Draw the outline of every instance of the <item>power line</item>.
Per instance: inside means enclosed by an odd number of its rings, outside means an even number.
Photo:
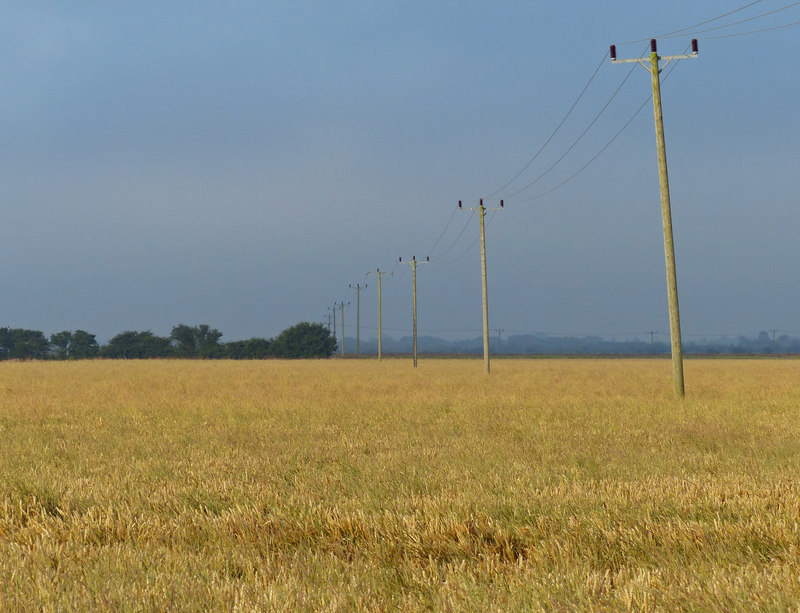
[[[581,133],[578,137],[562,155],[549,167],[534,180],[518,190],[507,195],[506,198],[510,198],[528,189],[537,183],[548,174],[572,151],[599,119],[611,103],[616,97],[635,69],[635,66],[632,66],[628,73],[612,95],[601,109],[595,116],[586,128]]]
[[[656,38],[669,38],[680,34],[685,35],[686,31],[698,27],[714,22],[739,12],[762,2],[764,0],[756,0],[743,6],[718,16],[680,29],[672,32],[656,36]]]
[[[744,10],[763,1],[764,0],[756,0],[745,5],[733,10],[717,16],[689,26],[667,33],[657,35],[655,38],[667,38],[681,34],[685,34],[686,31],[698,27],[714,22]],[[636,44],[649,41],[651,39],[649,38],[635,40],[619,43],[619,45]]]
[[[800,25],[800,21],[789,23],[760,29],[738,33],[705,37],[703,39],[720,39],[738,37],[751,35],[795,26]]]
[[[796,6],[800,5],[800,1],[798,1],[780,8],[758,15],[745,19],[733,22],[723,25],[691,32],[692,35],[696,35],[727,28],[749,22],[790,9]]]
[[[442,263],[447,264],[453,263],[461,259],[475,247],[478,242],[480,237],[479,236],[474,239],[466,249],[457,256]],[[489,227],[497,211],[492,209],[491,214],[486,222],[486,227]]]
[[[487,195],[488,198],[494,196],[514,182],[539,156],[549,144],[562,127],[586,92],[601,68],[605,63],[605,53],[592,75],[570,108],[564,116],[561,121],[555,129],[532,157],[514,176],[498,189]]]
[[[496,195],[517,180],[539,157],[560,131],[588,90],[597,75],[605,60],[605,54],[577,97],[554,130],[527,163],[502,186],[489,194],[489,197]],[[536,184],[561,163],[586,135],[603,114],[622,88],[636,67],[632,68],[609,99],[588,125],[564,153],[549,167],[534,180],[518,190],[507,195],[506,199],[513,198]],[[576,171],[556,186],[529,199],[520,200],[524,202],[535,200],[548,195],[566,184],[580,174],[609,148],[647,104],[649,97],[614,136],[591,158]],[[756,0],[740,7],[704,21],[661,35],[661,37],[669,37],[730,16],[758,4],[764,0]],[[455,210],[453,210],[448,220],[428,254],[432,254],[444,238],[455,217]],[[441,260],[455,247],[469,224],[469,219],[448,247],[436,260]],[[800,4],[797,2],[784,7],[722,27],[726,27],[752,20],[784,10]],[[477,241],[473,241],[457,260],[470,251]],[[640,41],[629,41],[623,44],[642,42],[647,38]],[[787,24],[774,29],[797,24]]]
[[[554,187],[532,197],[517,202],[530,202],[539,199],[552,193],[565,185],[575,178],[602,155],[630,125],[639,114],[651,101],[653,95],[649,95],[642,103],[626,122],[604,146],[578,170]],[[662,80],[664,83],[677,67],[679,63],[675,63],[669,69]],[[688,46],[684,52],[688,51]]]
[[[433,246],[428,252],[429,255],[433,254],[434,251],[441,241],[450,225],[455,217],[457,210],[458,212],[458,207],[454,207],[450,217],[447,223],[436,241]]]
[[[464,234],[472,219],[472,216],[470,216],[464,225],[459,233],[454,240],[442,254],[437,258],[433,261],[439,262],[449,253]],[[456,207],[456,211],[459,209]]]

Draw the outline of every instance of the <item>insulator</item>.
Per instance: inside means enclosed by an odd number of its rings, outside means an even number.
[[[651,39],[650,44],[652,53],[656,53],[657,52],[657,48],[656,39]]]
[[[610,57],[613,62],[617,59],[616,49],[616,45],[611,44],[609,49],[610,51]]]
[[[699,53],[698,52],[698,40],[696,39],[692,39],[691,43],[692,47],[692,52],[695,54]]]

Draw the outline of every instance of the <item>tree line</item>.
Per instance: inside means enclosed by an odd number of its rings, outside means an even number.
[[[116,335],[103,346],[98,343],[95,335],[83,330],[66,330],[52,334],[48,339],[42,331],[0,327],[0,360],[16,359],[20,360],[37,359],[73,360],[94,358],[127,359],[172,358],[230,359],[303,358],[326,358],[332,356],[337,347],[336,340],[324,325],[316,323],[301,322],[284,330],[274,339],[257,338],[221,343],[222,332],[205,324],[193,326],[180,324],[173,327],[170,335],[166,337],[159,336],[149,331],[126,331]]]

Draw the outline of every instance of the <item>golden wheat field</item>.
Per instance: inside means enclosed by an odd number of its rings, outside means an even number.
[[[416,370],[407,360],[237,361],[104,361],[0,363],[0,610],[481,611],[800,611],[800,360],[693,360],[686,363],[687,401],[673,400],[669,360],[496,360],[488,378],[479,360],[421,360]]]

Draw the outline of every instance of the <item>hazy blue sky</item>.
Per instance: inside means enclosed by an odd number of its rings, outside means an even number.
[[[301,320],[322,321],[332,303],[345,299],[347,334],[354,332],[356,299],[348,284],[369,284],[361,294],[362,336],[377,335],[377,281],[367,270],[395,271],[383,281],[384,326],[392,336],[411,332],[411,275],[397,257],[432,258],[418,273],[419,326],[426,334],[462,338],[480,334],[480,272],[477,216],[454,208],[492,194],[520,170],[550,136],[599,65],[598,74],[556,137],[520,177],[486,203],[505,197],[506,210],[486,217],[491,326],[508,334],[531,332],[629,335],[668,331],[663,247],[652,109],[650,103],[598,159],[561,188],[537,198],[575,173],[610,141],[650,94],[649,74],[634,65],[611,65],[607,45],[617,42],[620,58],[646,54],[647,40],[741,8],[747,1],[599,2],[464,1],[406,2],[131,1],[114,3],[5,1],[0,26],[2,148],[0,170],[3,257],[0,261],[0,325],[44,330],[86,329],[102,340],[129,328],[167,334],[176,323],[208,323],[223,331],[225,340],[272,335]],[[698,33],[700,58],[680,61],[662,86],[683,329],[686,335],[751,334],[770,328],[800,335],[800,250],[797,194],[800,81],[792,69],[800,26],[729,38],[718,37],[800,21],[799,6],[725,29]],[[787,7],[788,0],[763,0],[728,17],[658,41],[661,55],[684,53],[693,33]],[[531,187],[515,195],[558,160],[608,101],[633,67],[634,71],[590,130],[553,170]]]

